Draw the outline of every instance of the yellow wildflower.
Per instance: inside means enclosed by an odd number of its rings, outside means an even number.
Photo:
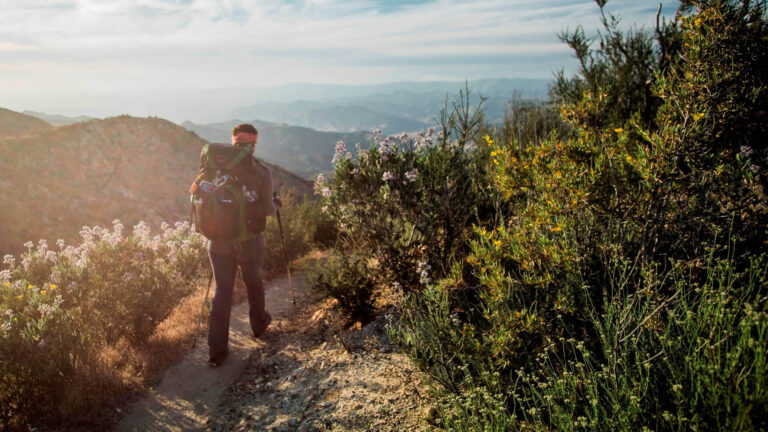
[[[494,141],[487,133],[484,137],[485,141],[487,142],[489,146],[493,146],[494,142]]]
[[[703,113],[695,113],[691,115],[693,116],[694,121],[699,121],[704,115]]]
[[[629,162],[633,161],[632,160],[632,157],[628,155],[626,157],[626,161]]]
[[[57,287],[58,286],[54,284],[50,284],[50,290],[55,290]]]
[[[494,240],[494,245],[499,246],[501,245],[501,241],[500,240],[496,240],[495,242]]]
[[[21,294],[16,297],[16,298],[20,300],[23,298],[23,294],[22,296]]]
[[[617,128],[613,130],[615,131],[613,132],[618,133],[622,133],[624,131],[623,128]]]
[[[698,18],[694,21],[694,25],[697,26],[701,25],[702,20],[700,19],[702,18]]]
[[[41,290],[40,293],[41,295],[45,295],[46,293],[46,291],[45,290]]]
[[[559,227],[552,227],[550,230],[553,232],[559,232],[563,230]]]
[[[5,282],[4,286],[7,287],[11,286],[10,285],[10,282]]]

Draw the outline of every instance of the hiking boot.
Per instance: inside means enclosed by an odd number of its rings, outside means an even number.
[[[209,360],[208,362],[209,366],[213,367],[217,367],[222,364],[227,357],[228,356],[228,352],[226,352],[222,354],[213,355],[209,356]]]
[[[271,314],[265,311],[263,317],[262,315],[261,323],[258,327],[253,329],[254,337],[258,338],[262,336],[266,331],[272,319]]]

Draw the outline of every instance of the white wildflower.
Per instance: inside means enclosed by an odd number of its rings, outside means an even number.
[[[113,230],[116,234],[121,235],[124,228],[124,226],[119,219],[116,219],[112,221],[113,226]]]
[[[51,305],[43,303],[38,306],[38,311],[43,316],[40,318],[43,318],[50,314],[54,311],[54,309]]]
[[[392,176],[392,173],[388,171],[385,171],[382,176],[382,180],[387,181],[393,180],[395,178],[393,174]]]
[[[335,147],[335,152],[333,157],[332,160],[332,164],[336,164],[340,161],[346,158],[346,150],[344,141],[338,140]]]
[[[3,256],[3,264],[11,268],[14,266],[15,262],[15,257],[12,255],[8,254]]]
[[[417,176],[416,172],[413,170],[411,170],[405,173],[405,177],[408,182],[413,182],[416,180]]]
[[[52,263],[56,263],[57,261],[58,256],[57,256],[56,252],[49,250],[45,252],[45,260],[48,261]]]
[[[321,195],[326,198],[329,198],[332,194],[332,192],[330,188],[328,187],[324,187],[321,191]]]
[[[317,177],[314,183],[313,188],[315,194],[320,194],[322,189],[326,186],[327,181],[325,177],[321,172]]]
[[[389,142],[383,140],[379,142],[379,153],[383,156],[388,155],[389,151],[390,151]]]
[[[424,285],[428,284],[430,281],[429,271],[431,270],[431,266],[425,261],[421,261],[417,263],[417,273],[420,279],[420,283]]]

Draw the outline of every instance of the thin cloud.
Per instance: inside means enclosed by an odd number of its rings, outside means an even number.
[[[86,92],[144,91],[148,93],[170,88],[215,88],[219,86],[270,86],[293,82],[364,83],[441,78],[455,80],[485,77],[545,77],[561,67],[573,68],[572,54],[557,38],[557,33],[581,25],[589,32],[598,27],[598,10],[592,0],[415,0],[74,0],[70,1],[0,0],[0,82],[15,84],[0,91],[3,103],[22,108],[45,108],[25,106],[25,100],[38,100],[43,87],[56,87],[58,93],[82,94]],[[654,1],[612,0],[607,10],[621,14],[625,22],[651,26],[658,4]],[[671,15],[674,6],[667,6],[664,13]]]

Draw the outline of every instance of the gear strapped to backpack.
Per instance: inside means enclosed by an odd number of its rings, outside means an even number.
[[[259,233],[264,230],[266,223],[266,216],[262,210],[264,206],[263,201],[271,198],[259,196],[259,188],[264,180],[257,166],[258,162],[253,158],[247,148],[224,144],[207,144],[202,149],[197,177],[190,189],[194,222],[196,230],[212,241],[237,241],[247,239],[250,233]]]

